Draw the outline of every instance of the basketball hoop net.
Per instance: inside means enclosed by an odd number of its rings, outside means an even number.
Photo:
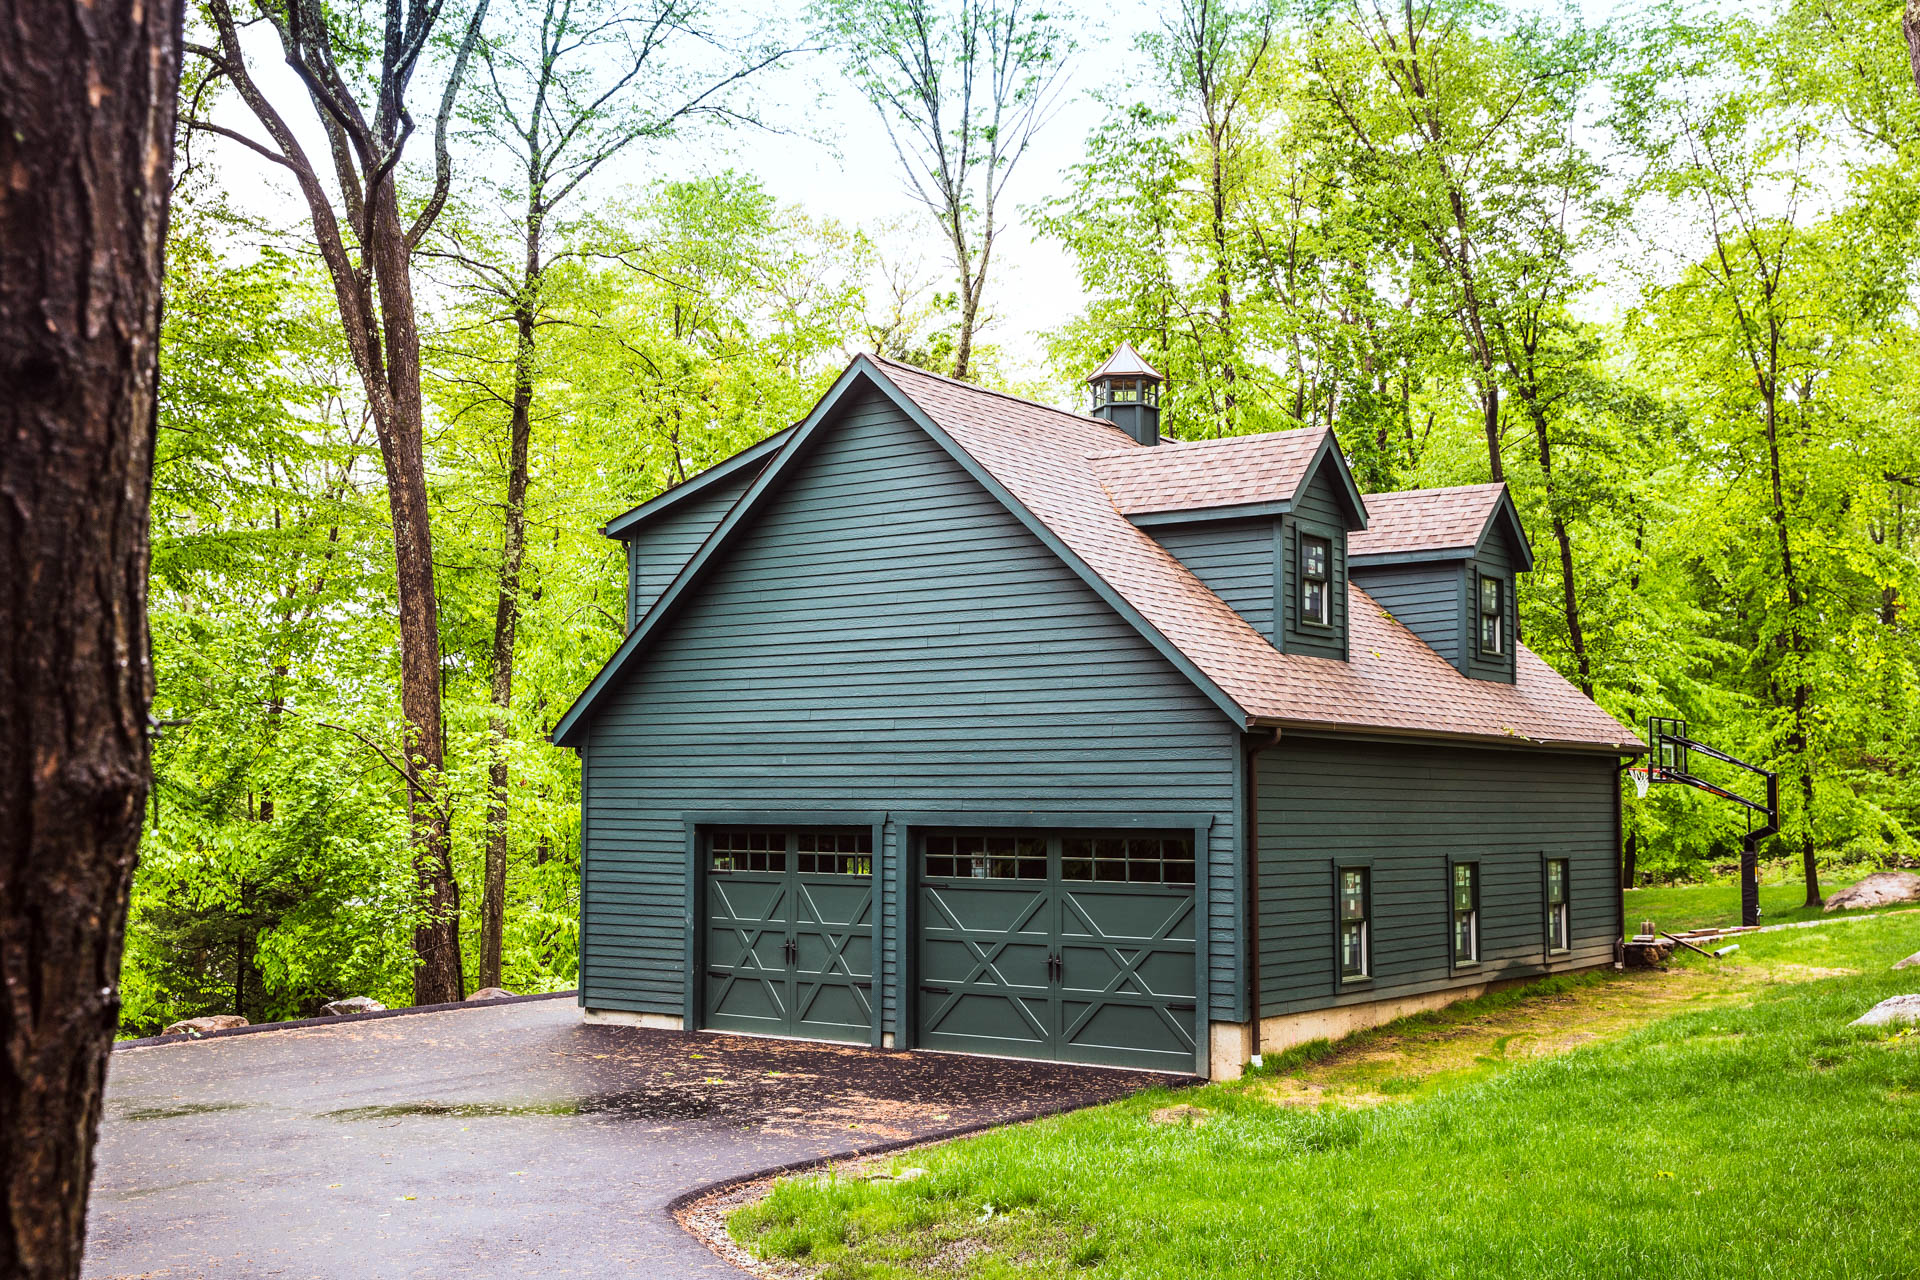
[[[1646,798],[1651,782],[1650,771],[1645,766],[1628,769],[1628,774],[1632,781],[1636,792],[1636,798]]]

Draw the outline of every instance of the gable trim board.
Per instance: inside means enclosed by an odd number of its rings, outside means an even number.
[[[1085,563],[895,385],[864,353],[859,354],[716,528],[654,604],[651,610],[560,720],[549,737],[556,746],[574,746],[579,740],[578,728],[593,705],[631,659],[640,652],[676,604],[791,465],[799,458],[848,393],[862,383],[875,387],[946,452],[1113,609],[1126,620],[1230,719],[1244,726],[1250,722],[1249,714],[1125,600],[1115,588]]]

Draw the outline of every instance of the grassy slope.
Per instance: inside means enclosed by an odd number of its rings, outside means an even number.
[[[1649,1005],[1659,1020],[1558,1055],[1441,1074],[1403,1099],[1372,1106],[1297,1105],[1299,1082],[1263,1079],[1141,1098],[908,1156],[932,1172],[914,1183],[866,1183],[819,1177],[787,1183],[731,1221],[735,1234],[767,1254],[805,1260],[832,1280],[964,1273],[974,1277],[1075,1276],[1177,1280],[1193,1277],[1793,1276],[1884,1277],[1920,1274],[1920,1033],[1895,1037],[1845,1024],[1881,997],[1920,989],[1920,974],[1888,967],[1920,946],[1920,917],[1906,914],[1834,928],[1751,935],[1728,962],[1691,961],[1675,973],[1678,997]],[[1399,1074],[1462,1034],[1459,1014],[1406,1037],[1398,1056],[1355,1045],[1332,1055],[1356,1071]],[[1205,1109],[1204,1124],[1151,1124],[1148,1113],[1176,1101]],[[1581,1000],[1581,991],[1560,983],[1550,1000]]]
[[[1738,883],[1713,883],[1694,885],[1645,887],[1627,891],[1625,897],[1628,928],[1635,930],[1643,919],[1653,919],[1658,927],[1677,932],[1690,929],[1739,924],[1740,903]],[[1861,913],[1854,912],[1828,914],[1818,909],[1806,909],[1804,883],[1797,879],[1761,885],[1762,924],[1777,924]],[[1850,879],[1823,885],[1823,894],[1830,895],[1854,882]]]

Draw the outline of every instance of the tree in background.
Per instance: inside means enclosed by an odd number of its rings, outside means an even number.
[[[155,428],[156,348],[181,53],[182,7],[162,0],[74,4],[20,0],[0,24],[0,323],[0,626],[8,640],[0,675],[0,1053],[0,1274],[32,1280],[70,1280],[80,1274],[88,1194],[109,1046],[119,1017],[118,981],[127,905],[150,769],[147,716],[152,689],[147,626],[148,496]]]
[[[235,141],[290,173],[309,211],[312,239],[333,283],[340,323],[382,453],[393,534],[400,641],[400,689],[404,726],[399,754],[382,752],[408,783],[418,884],[415,1003],[456,1002],[464,993],[460,948],[458,887],[452,867],[441,777],[444,769],[439,618],[427,476],[419,330],[412,257],[444,206],[453,178],[448,134],[467,68],[485,19],[487,0],[476,0],[456,45],[434,119],[435,171],[427,200],[408,216],[400,190],[401,162],[415,125],[409,107],[414,79],[434,42],[442,40],[443,0],[386,0],[377,40],[351,14],[334,12],[321,0],[263,4],[257,15],[272,26],[288,66],[297,73],[328,146],[333,190],[254,74],[230,0],[208,0],[206,10],[217,44],[189,46],[204,63],[203,91],[229,84],[268,137],[262,143],[194,111],[188,127]]]
[[[529,449],[534,417],[536,338],[547,317],[541,295],[566,209],[605,167],[638,143],[664,141],[693,120],[736,116],[740,109],[730,92],[789,52],[757,40],[735,49],[701,24],[708,18],[698,0],[653,0],[637,5],[606,0],[504,0],[495,22],[503,31],[478,45],[486,89],[469,105],[468,118],[481,154],[511,157],[498,179],[478,167],[460,204],[473,220],[447,223],[431,252],[465,268],[468,287],[493,306],[514,334],[506,385],[486,387],[487,395],[507,412],[499,568],[489,669],[493,743],[489,782],[487,853],[481,905],[479,985],[500,986],[507,861],[510,847],[508,742],[525,547]],[[724,49],[719,67],[688,63],[688,50]]]
[[[813,12],[825,42],[841,51],[855,83],[879,113],[913,197],[931,214],[951,254],[957,287],[959,326],[951,373],[962,380],[972,376],[975,335],[985,319],[982,307],[996,239],[1001,198],[1020,160],[1057,105],[1073,43],[1068,17],[1025,0],[959,0],[957,9],[934,0],[817,0]]]

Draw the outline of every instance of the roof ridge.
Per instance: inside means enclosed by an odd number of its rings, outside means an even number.
[[[973,383],[929,370],[873,352],[860,352],[882,366],[938,380],[963,390],[998,397],[1025,406],[1068,417],[1078,423],[1095,425],[1115,431],[1128,440],[1133,439],[1125,430],[1095,416],[1063,409],[1005,391]]]
[[[1333,428],[1317,424],[1264,432],[1253,432],[1230,436],[1209,437],[1195,440],[1182,440],[1164,437],[1160,449],[1176,451],[1183,448],[1221,446],[1247,442],[1273,440],[1308,433],[1323,434],[1331,432]],[[1137,456],[1135,450],[1122,449],[1110,452],[1086,455],[1089,460]],[[1142,457],[1155,456],[1163,458],[1168,455],[1162,453],[1155,455],[1137,455]]]
[[[1464,485],[1442,485],[1390,491],[1369,492],[1362,495],[1367,498],[1408,496],[1419,494],[1429,494],[1507,488],[1505,481],[1490,481]]]

